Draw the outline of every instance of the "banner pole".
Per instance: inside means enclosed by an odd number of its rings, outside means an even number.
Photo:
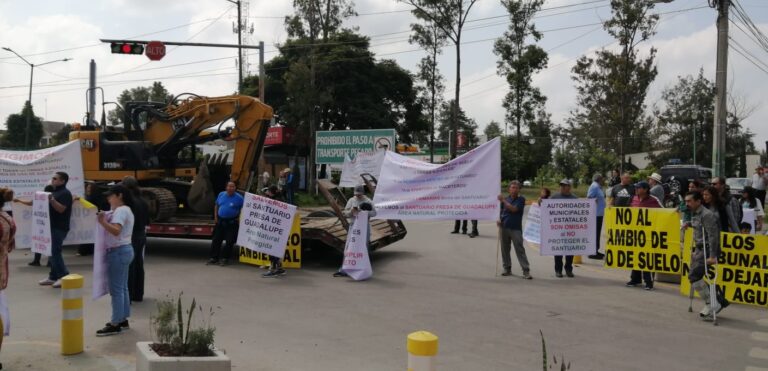
[[[499,277],[498,267],[500,250],[501,236],[501,226],[498,226],[497,231],[497,237],[496,254],[495,273],[495,277]]]

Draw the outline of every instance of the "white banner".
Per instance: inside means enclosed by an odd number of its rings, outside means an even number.
[[[344,255],[344,259],[341,271],[347,274],[356,281],[369,279],[372,275],[372,269],[369,257],[367,244],[368,238],[368,211],[359,211],[347,237]]]
[[[500,167],[500,138],[496,138],[445,164],[431,164],[387,151],[381,170],[379,181],[373,201],[377,211],[376,219],[429,220],[498,220],[500,210],[498,196],[501,182]]]
[[[64,241],[63,245],[74,245],[94,243],[96,231],[94,227],[96,220],[97,209],[84,206],[81,202],[74,202],[70,222],[70,229]],[[17,224],[16,243],[17,248],[22,249],[27,249],[31,248],[32,242],[32,207],[17,203],[13,203],[12,207],[14,220]]]
[[[296,210],[296,206],[250,193],[244,193],[244,205],[241,211],[237,241],[237,245],[273,256],[283,258]]]
[[[742,209],[743,213],[743,217],[741,222],[749,223],[750,227],[750,234],[754,234],[756,233],[755,228],[755,222],[757,217],[756,214],[755,209],[748,208],[744,208]]]
[[[69,177],[67,187],[73,195],[84,196],[84,179],[79,141],[73,141],[59,146],[32,151],[18,151],[0,150],[0,187],[8,187],[14,190],[14,197],[25,200],[31,200],[36,191],[41,191],[49,184],[54,173],[58,171],[66,172]]]
[[[533,204],[528,207],[528,212],[523,232],[523,238],[530,243],[537,244],[541,244],[541,207],[537,204]]]
[[[32,252],[37,253],[47,256],[51,256],[52,250],[51,230],[49,214],[49,201],[50,193],[38,191],[34,193],[32,219],[32,244],[31,248]]]
[[[92,300],[96,300],[109,293],[108,265],[107,258],[107,249],[106,242],[108,237],[106,229],[100,224],[96,223],[96,227],[93,260],[93,275]],[[110,221],[112,216],[112,210],[105,213],[108,222]]]
[[[540,252],[541,256],[564,255],[590,255],[596,252],[596,203],[594,199],[581,199],[548,199],[542,200],[541,209],[541,241]]]
[[[379,151],[377,152],[363,152],[357,153],[355,158],[351,159],[350,155],[346,153],[340,180],[339,187],[353,187],[357,185],[363,184],[361,174],[371,174],[378,180],[380,176],[381,169],[386,153],[385,151]]]

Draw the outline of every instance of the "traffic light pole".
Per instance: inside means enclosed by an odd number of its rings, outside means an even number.
[[[184,46],[211,47],[246,49],[258,49],[259,51],[260,70],[259,87],[260,96],[259,98],[263,103],[264,99],[264,68],[263,64],[264,58],[264,43],[260,42],[258,46],[250,45],[226,44],[200,43],[178,42],[160,41],[163,45]],[[144,40],[131,40],[109,39],[100,39],[101,42],[106,43],[127,43],[147,45],[150,41]]]

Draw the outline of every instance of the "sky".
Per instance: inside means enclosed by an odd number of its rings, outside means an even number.
[[[37,115],[51,121],[82,122],[86,111],[85,93],[90,59],[97,62],[97,85],[104,89],[104,101],[114,101],[123,90],[160,81],[174,94],[186,92],[209,96],[234,94],[237,84],[237,49],[167,46],[167,56],[160,61],[149,61],[145,56],[111,54],[109,44],[100,43],[99,38],[235,44],[236,7],[226,0],[68,0],[0,0],[0,46],[11,48],[35,65],[66,58],[73,60],[35,67],[32,102]],[[576,94],[570,71],[577,58],[605,47],[616,48],[614,41],[598,24],[610,17],[609,0],[546,0],[534,23],[544,36],[539,45],[549,53],[549,66],[534,77],[534,82],[548,98],[547,107],[556,125],[561,125],[575,107]],[[649,108],[661,105],[661,92],[676,82],[678,76],[695,75],[702,68],[706,77],[714,81],[716,48],[716,10],[707,7],[707,0],[675,0],[670,3],[657,5],[655,11],[661,14],[656,35],[641,48],[656,47],[658,75],[651,87],[646,102]],[[479,0],[472,9],[463,35],[461,77],[461,107],[478,122],[481,131],[492,119],[503,124],[505,116],[502,100],[507,90],[504,80],[496,74],[497,57],[492,52],[494,40],[503,34],[508,24],[504,9],[498,0]],[[379,59],[394,59],[405,69],[415,72],[417,63],[426,53],[408,42],[409,25],[415,21],[406,4],[393,0],[357,0],[354,5],[358,15],[345,20],[345,27],[356,28],[371,39],[371,49]],[[729,54],[728,75],[729,94],[755,109],[743,124],[755,134],[754,141],[758,149],[764,149],[768,134],[768,97],[765,92],[768,85],[768,54],[732,23],[730,36],[752,55],[753,63],[731,50]],[[264,42],[266,61],[276,55],[276,46],[286,39],[283,17],[292,13],[292,0],[252,0],[243,2],[248,18],[246,43]],[[28,96],[30,67],[12,53],[0,49],[0,119],[20,111]],[[455,79],[455,48],[444,47],[438,66],[446,79],[445,97],[453,98]],[[764,34],[768,34],[768,0],[738,0]],[[248,52],[251,73],[258,73],[258,51]],[[269,90],[264,101],[269,103]]]

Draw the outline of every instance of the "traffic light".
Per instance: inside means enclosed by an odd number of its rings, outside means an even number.
[[[139,54],[139,55],[144,53],[144,45],[135,43],[111,43],[111,52],[114,54]]]

